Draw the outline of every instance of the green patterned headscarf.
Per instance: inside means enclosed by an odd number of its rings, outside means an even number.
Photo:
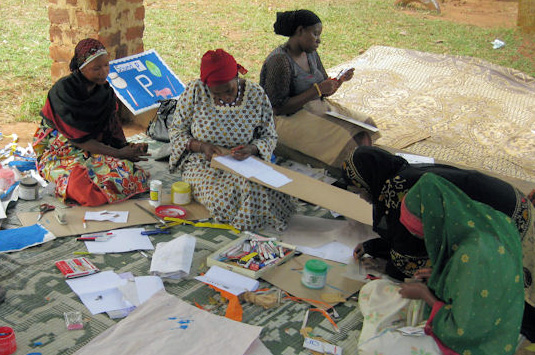
[[[427,173],[411,188],[406,196],[402,207],[401,222],[416,235],[422,234],[433,268],[432,275],[428,282],[428,286],[445,305],[436,314],[432,323],[433,333],[445,345],[461,355],[499,355],[514,354],[522,320],[524,303],[524,296],[522,270],[522,254],[519,232],[510,218],[486,205],[472,200],[452,183],[434,174]]]

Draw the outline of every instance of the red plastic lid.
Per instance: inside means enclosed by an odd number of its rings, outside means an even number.
[[[0,327],[0,334],[4,335],[0,336],[0,355],[8,355],[12,354],[16,351],[17,347],[15,336],[15,334],[12,328],[8,327]]]
[[[180,218],[182,219],[186,218],[186,210],[183,208],[179,206],[171,205],[161,205],[163,206],[158,206],[155,210],[156,214],[161,218],[168,217],[176,218]]]

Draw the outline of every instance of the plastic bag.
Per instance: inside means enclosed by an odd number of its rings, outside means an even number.
[[[176,107],[177,99],[169,99],[160,101],[160,106],[153,120],[150,122],[146,132],[148,136],[156,140],[164,142],[170,142],[168,127],[172,120]]]

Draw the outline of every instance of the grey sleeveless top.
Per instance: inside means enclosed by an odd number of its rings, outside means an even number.
[[[290,56],[287,52],[284,45],[276,48],[266,59],[262,67],[260,75],[260,84],[264,89],[270,100],[273,107],[279,107],[284,105],[290,98],[299,94],[307,90],[315,83],[319,83],[328,78],[327,74],[317,52],[307,53],[310,72],[303,70]]]

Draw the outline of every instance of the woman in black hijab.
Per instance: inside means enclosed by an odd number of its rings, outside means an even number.
[[[354,150],[343,164],[345,179],[369,202],[373,204],[373,229],[380,237],[357,245],[353,256],[358,259],[366,254],[387,260],[386,273],[390,276],[399,280],[412,277],[418,270],[432,267],[429,261],[424,240],[413,236],[400,222],[401,202],[409,190],[425,173],[430,172],[440,176],[457,186],[473,200],[486,204],[510,217],[517,227],[522,244],[525,298],[525,312],[522,327],[522,334],[526,335],[530,341],[535,341],[535,288],[533,284],[533,275],[535,271],[535,208],[528,198],[519,190],[506,182],[473,170],[466,170],[442,164],[425,164],[411,165],[403,158],[376,147],[367,147],[363,146]]]
[[[423,241],[414,237],[399,221],[401,201],[410,188],[416,183],[423,174],[430,172],[443,177],[457,186],[472,199],[486,204],[510,217],[516,225],[523,240],[533,228],[533,206],[523,193],[506,182],[473,170],[465,170],[442,164],[427,164],[411,165],[403,158],[376,147],[358,147],[344,163],[343,168],[346,179],[356,188],[361,188],[363,193],[368,195],[373,207],[373,229],[381,238],[373,239],[358,246],[355,251],[356,257],[366,253],[373,256],[387,259],[387,274],[401,280],[406,277],[412,277],[415,271],[427,265],[428,259]]]
[[[109,55],[103,44],[96,39],[86,38],[77,44],[70,65],[71,74],[58,80],[49,91],[45,105],[41,111],[41,124],[34,136],[33,146],[37,159],[37,169],[40,175],[50,182],[54,182],[56,195],[63,200],[73,201],[84,206],[95,206],[122,201],[147,190],[149,174],[133,163],[146,160],[147,144],[127,143],[117,112],[117,100],[113,90],[107,81],[109,70]]]

